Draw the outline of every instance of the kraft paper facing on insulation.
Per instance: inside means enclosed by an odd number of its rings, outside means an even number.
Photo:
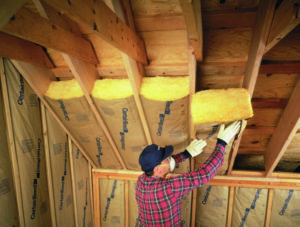
[[[121,227],[125,226],[125,208],[124,185],[124,181],[120,180],[116,180],[100,179],[99,181],[100,215],[101,219],[100,226],[107,227]]]
[[[260,226],[264,226],[265,220],[267,197],[268,189],[242,188],[235,188],[235,192],[233,210],[232,223],[232,227],[245,227]]]
[[[271,214],[271,218],[270,227],[280,227],[282,226],[287,227],[291,227],[300,226],[300,191],[298,190],[286,190],[274,189],[272,208]]]
[[[6,126],[3,99],[2,95],[1,82],[0,83],[0,141],[0,226],[17,226],[19,225],[17,204],[16,199],[13,181],[12,166],[9,153],[8,140],[6,133]]]
[[[6,75],[11,113],[14,138],[15,145],[20,177],[21,193],[25,222],[25,226],[51,226],[48,187],[47,182],[45,158],[40,110],[39,101],[37,96],[29,86],[21,74],[18,73],[12,64],[8,60],[4,60],[4,63]]]
[[[228,187],[212,186],[206,186],[197,188],[196,222],[196,226],[200,226],[221,227],[226,227],[227,216],[228,202]]]
[[[67,136],[57,122],[46,109],[46,121],[48,137],[50,164],[52,183],[54,203],[57,226],[75,226],[75,222],[74,207],[72,189],[72,181],[71,177],[70,160]]]
[[[78,226],[92,227],[93,225],[92,203],[91,194],[91,187],[89,163],[73,142],[72,145],[72,151],[73,171],[75,183],[75,188],[74,190],[75,192],[77,215]]]
[[[119,152],[125,162],[128,169],[133,170],[140,170],[138,159],[141,152],[147,144],[133,95],[132,94],[131,87],[128,79],[113,79],[109,80],[100,80],[96,81],[93,91],[93,99],[98,110],[105,122],[115,142]],[[108,86],[111,85],[116,86],[118,91],[113,90]]]
[[[75,84],[74,82],[70,83],[67,81],[61,81],[57,82],[55,81],[50,84],[48,91],[44,94],[47,95],[45,98],[46,99],[60,119],[68,129],[72,132],[73,136],[77,139],[85,151],[97,166],[99,168],[103,168],[112,169],[121,168],[120,164],[116,158],[112,149],[104,133],[98,124],[93,114],[85,97],[74,94],[75,98],[71,98],[68,95],[68,99],[63,99],[67,96],[65,94],[61,94],[62,98],[58,100],[56,95],[57,89],[61,89],[61,87],[66,87],[61,92],[65,91],[67,93],[72,88],[66,88],[68,86],[78,86],[77,81]],[[77,90],[77,88],[73,90]]]

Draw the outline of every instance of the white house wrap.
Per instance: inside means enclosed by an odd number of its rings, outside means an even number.
[[[25,226],[51,226],[48,189],[47,182],[44,148],[39,101],[37,96],[29,86],[21,74],[18,73],[14,67],[8,60],[4,60],[4,64],[6,76],[11,114],[15,146],[19,170],[22,202],[25,222]]]

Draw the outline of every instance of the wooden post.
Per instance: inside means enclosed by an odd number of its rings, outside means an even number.
[[[227,221],[226,227],[231,227],[232,223],[232,219],[233,209],[234,201],[235,189],[232,185],[229,190],[229,195],[228,206]]]
[[[101,219],[100,210],[101,205],[100,201],[99,180],[94,174],[93,177],[93,192],[94,198],[93,196],[94,212],[94,226],[96,227],[100,227],[100,217]]]
[[[124,183],[125,191],[124,189],[125,197],[125,227],[129,227],[129,184],[128,180],[125,180],[125,185]]]
[[[273,199],[274,189],[269,189],[268,191],[267,206],[265,223],[265,227],[270,227],[270,220],[271,216],[272,206]]]
[[[0,78],[2,86],[5,113],[7,126],[8,135],[9,149],[9,154],[11,159],[12,165],[13,182],[14,182],[16,197],[18,212],[19,223],[21,227],[25,227],[25,222],[23,208],[22,195],[21,191],[20,176],[17,158],[16,153],[12,123],[10,107],[9,103],[9,99],[6,80],[4,67],[3,60],[4,59],[0,58]]]

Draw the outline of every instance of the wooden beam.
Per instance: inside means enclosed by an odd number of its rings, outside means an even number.
[[[122,168],[126,169],[126,167],[125,163],[120,154],[113,140],[111,135],[97,109],[90,95],[94,86],[94,84],[98,76],[95,66],[87,62],[85,62],[75,57],[69,56],[65,54],[63,56],[69,67],[72,73],[79,84],[95,117],[99,125],[103,131],[115,154],[122,167]]]
[[[267,206],[266,212],[265,223],[265,227],[270,227],[270,222],[272,210],[272,205],[273,199],[274,189],[269,189],[268,191]]]
[[[146,52],[143,40],[137,36],[137,34],[131,29],[117,16],[114,13],[103,1],[97,1],[89,0],[85,1],[81,0],[46,0],[44,1],[54,8],[68,15],[72,19],[87,29],[92,33],[94,33],[107,42],[121,51],[127,54],[136,60],[144,64],[147,64],[147,59]]]
[[[37,14],[30,11],[28,9],[22,8],[8,23],[2,30],[7,33],[32,42],[39,44],[48,48],[48,47],[79,58],[85,61],[92,63],[97,64],[98,62],[96,55],[89,41],[62,28],[58,25],[53,23]]]
[[[55,201],[54,197],[52,176],[51,167],[50,155],[49,146],[49,141],[47,125],[46,117],[46,113],[45,106],[41,103],[40,102],[41,112],[42,126],[43,132],[44,144],[45,156],[46,166],[48,191],[49,195],[50,211],[51,218],[52,224],[53,227],[56,227],[57,225],[54,200]]]
[[[284,109],[286,106],[288,102],[288,99],[272,98],[252,98],[251,102],[252,104],[252,108],[277,108]]]
[[[24,5],[27,0],[1,0],[0,5],[0,30],[5,26],[12,16]]]
[[[73,151],[72,142],[69,136],[68,137],[68,147],[69,153],[70,167],[71,173],[72,191],[74,208],[75,226],[78,227],[79,227],[78,218],[77,205],[76,188],[75,172],[74,167]],[[95,190],[94,193],[95,195]]]
[[[300,174],[275,173],[270,177],[264,177],[264,172],[254,172],[252,173],[248,171],[234,171],[234,174],[231,176],[215,176],[207,185],[220,186],[247,187],[254,188],[268,188],[287,189],[291,189],[300,190]],[[127,180],[136,181],[143,172],[139,171],[120,170],[102,169],[93,169],[93,173],[94,177],[102,179],[108,179]],[[169,174],[170,177],[180,175],[178,174]],[[237,172],[241,173],[245,172],[245,174],[239,175],[235,173]]]
[[[53,68],[54,66],[44,51],[41,47],[33,43],[20,39],[4,33],[0,31],[0,56],[12,59],[19,60],[40,66],[49,68]]]
[[[18,216],[20,227],[24,227],[25,225],[25,221],[23,207],[21,188],[20,175],[18,161],[16,151],[14,136],[12,122],[10,107],[9,102],[9,98],[6,80],[4,69],[3,60],[4,59],[0,58],[0,79],[3,95],[4,107],[6,122],[8,140],[9,148],[9,153],[12,165],[12,172],[15,192],[18,212]]]
[[[143,105],[142,106],[142,102],[140,98],[140,91],[143,77],[145,76],[143,65],[139,63],[128,55],[122,52],[122,56],[124,64],[130,83],[133,90],[133,94],[138,111],[143,129],[145,136],[148,145],[152,144],[152,140],[149,127],[146,118]],[[124,1],[123,2],[125,7],[127,8],[124,8],[127,17],[124,16],[122,8],[120,1],[112,1],[115,12],[124,22],[129,21],[133,21],[132,16],[130,5],[128,0]],[[133,23],[131,23],[130,27],[133,31],[135,29]]]
[[[253,96],[254,89],[259,72],[259,70],[265,46],[270,29],[272,21],[276,3],[277,1],[271,0],[260,1],[258,11],[256,17],[255,25],[249,51],[245,74],[243,82],[243,87],[247,89],[251,97]],[[228,175],[230,175],[233,168],[234,162],[238,151],[242,136],[240,136],[235,142],[232,152],[231,158],[228,170]]]
[[[229,197],[228,201],[227,214],[227,222],[226,227],[231,227],[232,220],[233,208],[234,201],[235,189],[232,185],[229,189]]]
[[[245,78],[244,76],[243,87],[247,88],[251,96],[252,96],[254,89],[260,66],[265,47],[270,29],[275,9],[276,1],[272,0],[266,0],[264,1],[260,1],[259,8],[257,13],[253,35],[249,49],[248,60],[246,67]]]
[[[300,23],[300,19],[299,14],[300,13],[299,9],[300,0],[283,0],[279,6],[276,10],[268,38],[266,47],[264,53],[268,51],[274,46],[282,39]]]
[[[269,63],[263,63],[260,68],[259,73],[265,74],[270,73],[283,74],[300,73],[300,62],[271,62]]]
[[[273,171],[283,155],[294,136],[296,132],[300,126],[300,107],[299,103],[300,97],[300,81],[299,79],[288,102],[287,106],[284,111],[273,135],[267,147],[264,158],[265,164],[266,176],[270,176]]]
[[[12,60],[12,61],[14,65],[17,69],[23,76],[40,99],[43,102],[47,109],[52,115],[56,120],[65,132],[69,135],[72,140],[81,151],[88,161],[94,166],[97,166],[87,154],[80,144],[75,138],[71,132],[67,129],[51,107],[45,99],[43,95],[44,95],[50,85],[51,81],[54,81],[55,79],[54,75],[52,74],[51,70],[44,68],[32,65],[31,64],[15,60]]]
[[[196,57],[197,61],[202,61],[203,57],[203,43],[202,22],[201,1],[193,1],[191,4],[189,1],[185,0],[180,0],[180,4],[182,9],[186,24],[187,29],[187,33],[189,42],[193,49],[195,57]]]

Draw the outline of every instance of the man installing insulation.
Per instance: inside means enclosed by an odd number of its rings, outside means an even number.
[[[224,157],[225,147],[229,142],[238,132],[240,128],[240,122],[236,121],[226,128],[224,124],[221,125],[218,135],[216,145],[214,150],[204,164],[198,169],[189,173],[184,174],[173,177],[166,178],[167,174],[174,171],[175,165],[189,158],[194,157],[200,154],[206,145],[205,141],[196,139],[192,141],[185,151],[175,155],[171,155],[173,152],[173,146],[160,147],[154,144],[147,146],[142,152],[139,158],[139,162],[144,173],[138,179],[136,186],[136,199],[138,204],[139,214],[139,226],[181,226],[181,210],[183,198],[191,191],[197,187],[203,186],[211,180],[222,165],[224,161]]]

